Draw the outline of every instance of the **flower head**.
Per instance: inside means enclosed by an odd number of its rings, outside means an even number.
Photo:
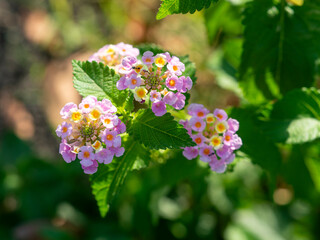
[[[121,42],[115,45],[110,44],[104,46],[91,56],[89,57],[89,61],[92,61],[101,62],[108,66],[114,68],[117,72],[119,69],[123,58],[128,56],[136,58],[139,54],[139,50],[131,45],[130,44],[126,44]]]
[[[119,156],[123,155],[124,149],[121,145],[121,137],[118,135],[125,132],[126,128],[119,118],[114,114],[117,110],[107,98],[99,102],[94,96],[86,96],[79,105],[79,109],[74,103],[68,103],[62,108],[61,112],[62,118],[69,119],[69,122],[64,122],[57,127],[56,134],[63,139],[61,141],[59,152],[67,163],[75,160],[77,155],[85,173],[92,174],[96,172],[98,168],[98,162],[101,163],[108,164],[113,160],[114,155]]]
[[[188,113],[192,116],[190,120],[179,121],[187,130],[189,134],[197,145],[198,146],[184,148],[183,155],[190,160],[199,156],[201,161],[208,162],[212,170],[216,172],[221,173],[225,171],[228,164],[230,164],[235,158],[234,150],[239,149],[242,144],[242,139],[235,133],[239,128],[239,122],[236,120],[228,117],[225,111],[221,109],[217,109],[211,114],[202,104],[191,104],[188,108]]]
[[[182,75],[185,70],[185,66],[178,57],[174,56],[171,57],[169,53],[159,53],[155,55],[150,51],[145,51],[142,56],[142,61],[138,60],[137,57],[130,56],[124,57],[121,64],[119,67],[119,72],[121,77],[117,83],[117,87],[120,91],[128,88],[133,90],[134,94],[135,100],[142,103],[148,99],[153,102],[152,107],[156,112],[154,112],[157,116],[161,116],[167,112],[163,110],[163,103],[169,105],[179,110],[184,107],[186,98],[183,94],[192,88],[192,81],[190,77],[182,76]],[[163,101],[162,103],[154,104],[158,101]],[[160,104],[162,111],[159,110]]]

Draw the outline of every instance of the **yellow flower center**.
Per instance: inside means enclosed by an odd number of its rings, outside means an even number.
[[[82,116],[83,115],[79,112],[73,112],[71,116],[71,119],[76,122],[80,120],[81,120]]]
[[[221,119],[223,118],[222,114],[217,114],[217,116],[220,120]]]
[[[205,148],[203,152],[205,155],[209,155],[210,153],[210,149],[206,148],[206,150]]]
[[[230,141],[231,140],[231,136],[227,135],[225,138],[226,141]]]
[[[175,79],[174,81],[173,79],[169,81],[169,85],[173,87],[174,85],[175,87]]]
[[[195,141],[198,145],[199,144],[202,142],[202,139],[199,137],[200,138],[196,138]]]
[[[197,113],[198,118],[199,117],[203,117],[204,115],[204,113],[200,111],[200,112]]]
[[[67,127],[63,127],[62,132],[65,133],[67,132],[68,128]]]
[[[224,132],[226,129],[223,123],[219,123],[217,126],[217,131],[222,132]]]
[[[87,151],[83,153],[85,154],[83,155],[85,158],[89,158],[90,156],[90,152]]]
[[[195,125],[196,128],[199,128],[203,125],[199,122],[196,122]]]
[[[90,113],[90,117],[92,120],[96,120],[100,117],[101,113],[99,110],[95,109],[93,109]]]
[[[110,124],[111,120],[107,118],[105,120],[104,118],[104,122],[107,124]]]
[[[165,60],[161,57],[157,57],[159,58],[156,58],[155,62],[158,66],[159,65],[163,66],[165,64]]]
[[[93,148],[97,150],[98,149],[101,147],[101,142],[97,140],[98,141],[94,141],[96,142],[92,145]]]
[[[214,122],[214,118],[212,117],[207,117],[207,122],[210,123]]]
[[[113,135],[112,134],[108,134],[106,137],[106,138],[108,141],[112,141],[113,139]]]
[[[138,89],[136,92],[138,97],[140,98],[144,98],[146,94],[146,91],[142,88]]]
[[[178,68],[175,64],[173,67],[174,72],[175,71],[179,70],[178,69]]]
[[[211,142],[213,145],[214,146],[218,146],[222,143],[221,142],[220,138],[216,137],[214,137],[211,141]]]
[[[137,80],[136,79],[132,79],[131,82],[131,83],[135,85],[137,82]]]
[[[86,104],[84,104],[84,108],[89,108],[90,106],[88,103]]]

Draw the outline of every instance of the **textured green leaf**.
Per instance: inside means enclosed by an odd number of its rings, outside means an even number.
[[[267,136],[271,139],[276,142],[281,142],[289,144],[297,144],[312,141],[320,137],[320,121],[316,119],[312,118],[297,118],[299,119],[288,120],[290,119],[282,120],[272,120],[267,122],[263,122],[262,126],[261,126]]]
[[[297,89],[290,92],[283,97],[280,101],[276,102],[270,116],[273,119],[291,119],[301,117],[312,117],[320,120],[320,91],[314,88],[304,88],[302,89]]]
[[[204,8],[208,8],[211,4],[212,3],[217,2],[217,0],[162,0],[161,5],[157,14],[156,19],[158,20],[172,14],[184,13],[194,13],[195,11],[199,11],[203,9]]]
[[[243,23],[245,26],[243,51],[240,69],[240,79],[242,82],[241,86],[246,90],[245,95],[249,95],[257,90],[261,92],[265,98],[272,99],[291,90],[295,88],[308,87],[312,86],[316,70],[316,61],[320,55],[320,28],[318,27],[320,23],[319,10],[320,12],[320,0],[306,1],[302,7],[293,7],[288,5],[285,0],[281,0],[280,3],[272,0],[261,0],[259,1],[252,1],[247,4],[244,14],[245,16]],[[253,75],[253,80],[248,80],[251,79],[250,75]],[[256,101],[253,97],[249,100]]]
[[[269,138],[276,142],[282,142],[290,144],[298,144],[315,140],[320,137],[320,92],[314,88],[308,89],[305,88],[300,90],[294,90],[285,95],[283,99],[275,103],[274,107],[270,115],[270,120],[265,121],[261,121],[261,127]]]
[[[107,214],[110,205],[122,186],[127,175],[133,168],[134,164],[137,159],[148,159],[147,152],[144,147],[137,142],[131,139],[125,145],[125,152],[123,156],[119,158],[114,159],[111,164],[100,166],[98,172],[91,176],[91,183],[93,195],[94,195],[96,200],[102,217],[103,217]]]
[[[72,62],[73,67],[74,83],[75,89],[84,97],[91,95],[96,96],[100,100],[106,98],[112,101],[116,107],[121,106],[124,102],[127,96],[127,91],[119,91],[116,86],[116,84],[119,79],[119,75],[115,73],[113,69],[111,69],[107,66],[102,63],[92,62],[87,61],[83,62],[74,60]]]
[[[195,144],[192,140],[188,134],[186,129],[181,125],[173,119],[172,114],[168,113],[160,117],[155,116],[151,109],[146,109],[144,110],[139,110],[138,115],[133,121],[131,128],[129,130],[129,134],[133,134],[134,138],[142,143],[147,147],[153,149],[159,149],[174,148],[178,149],[182,147],[191,146],[195,146]]]

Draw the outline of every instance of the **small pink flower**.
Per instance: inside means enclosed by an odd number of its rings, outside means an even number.
[[[233,152],[229,146],[225,145],[224,144],[221,148],[216,151],[217,155],[221,158],[225,158],[229,157],[232,153]]]
[[[199,133],[195,135],[192,135],[192,138],[195,143],[199,146],[205,145],[206,138],[200,133]]]
[[[207,145],[203,145],[200,149],[199,151],[200,159],[201,161],[206,162],[210,162],[211,160],[211,155],[213,152],[213,148],[211,146]]]
[[[127,56],[128,55],[133,56],[135,57],[139,55],[139,50],[137,48],[133,48],[132,45],[123,43],[124,42],[121,42],[116,45],[116,46],[119,50],[119,54],[123,56]]]
[[[241,147],[243,143],[242,144],[242,139],[236,134],[234,134],[233,139],[233,143],[232,141],[231,148],[232,150],[236,150],[240,148]]]
[[[191,129],[198,132],[202,132],[204,130],[205,126],[205,121],[204,123],[203,119],[197,117],[193,117],[189,120],[190,126],[191,124]]]
[[[118,132],[116,133],[119,134],[126,132],[126,125],[123,123],[119,121],[117,126],[114,127],[114,131]]]
[[[128,88],[127,81],[126,77],[124,76],[122,76],[118,81],[116,85],[118,90],[124,90],[124,89]]]
[[[106,114],[112,114],[117,112],[117,108],[112,104],[110,100],[106,99],[101,100],[103,101],[97,102],[97,106],[101,108],[99,109],[102,109],[103,113]]]
[[[192,117],[193,116],[201,118],[205,118],[206,116],[209,112],[202,104],[190,104],[190,106],[188,108],[188,115],[189,113]]]
[[[217,173],[221,173],[225,172],[226,168],[227,167],[225,162],[221,160],[218,160],[216,156],[217,155],[213,155],[211,158],[211,162],[209,164],[211,168],[211,170],[217,172]]]
[[[199,153],[198,149],[196,148],[198,147],[185,147],[183,153],[184,156],[189,160],[191,160],[197,157]]]
[[[126,80],[126,85],[131,89],[135,89],[135,88],[140,86],[141,84],[141,78],[135,73],[131,74]]]
[[[117,116],[115,115],[109,114],[107,114],[103,116],[102,115],[101,120],[103,124],[106,128],[111,129],[113,128],[118,124],[119,120]]]
[[[152,110],[156,116],[162,116],[167,112],[166,110],[166,106],[164,102],[162,101],[156,101],[158,102],[153,102],[152,105]]]
[[[81,160],[80,163],[82,165],[85,167],[88,167],[92,165],[95,158],[95,154],[93,152],[93,148],[90,146],[82,146],[78,155],[78,158]]]
[[[214,113],[213,113],[216,118],[220,121],[224,121],[227,120],[228,116],[224,110],[220,109],[216,108],[218,109],[215,109]]]
[[[108,164],[112,162],[114,155],[111,151],[106,149],[103,149],[97,153],[96,153],[95,157],[96,155],[96,160],[100,163]]]
[[[151,51],[148,51],[144,52],[144,53],[142,57],[142,62],[147,65],[151,65],[154,61],[154,57],[152,56],[154,55]]]
[[[175,109],[180,110],[185,106],[185,99],[186,99],[185,95],[182,94],[178,92],[176,94],[177,99],[175,103],[172,105]]]
[[[155,102],[156,101],[160,101],[161,99],[161,94],[158,92],[154,90],[150,91],[150,101]]]
[[[173,56],[168,63],[167,67],[169,71],[173,74],[177,76],[180,76],[185,69],[185,65],[181,62],[180,62],[179,58],[178,58],[174,56]]]
[[[181,76],[180,79],[181,79],[183,83],[181,91],[183,93],[187,92],[189,89],[190,91],[193,85],[193,83],[190,77]]]
[[[105,143],[107,147],[109,147],[113,146],[116,139],[118,133],[115,131],[114,130],[112,131],[106,129],[102,134],[101,140]]]
[[[77,109],[77,105],[75,103],[71,102],[69,103],[68,103],[61,109],[60,114],[61,115],[63,119],[67,119],[71,116],[70,115],[72,109]]]
[[[72,124],[68,124],[67,122],[63,122],[62,124],[57,127],[56,132],[57,136],[62,138],[63,139],[71,135],[72,131]]]
[[[96,102],[97,104],[97,98],[93,96],[87,96],[87,97],[83,99],[79,105],[79,107],[82,111],[84,113],[88,113],[90,112],[93,107],[94,109]]]
[[[76,154],[72,152],[72,148],[69,144],[68,145],[64,139],[60,144],[59,151],[59,152],[62,156],[65,161],[65,162],[69,163],[75,160],[76,158]]]
[[[116,157],[118,157],[122,156],[125,150],[123,147],[111,147],[110,150]]]
[[[172,76],[167,78],[166,81],[166,85],[169,89],[174,91],[175,90],[180,91],[182,89],[183,81],[176,76],[174,75]]]
[[[228,131],[224,133],[224,145],[228,146],[232,146],[231,145],[233,142],[233,133],[230,131]]]
[[[177,97],[175,93],[171,92],[168,92],[163,98],[164,103],[171,105],[172,105],[177,101]]]
[[[229,118],[227,122],[228,122],[229,127],[229,131],[233,132],[233,133],[238,131],[239,129],[239,122],[237,120],[230,118]]]
[[[93,173],[97,172],[98,166],[98,164],[96,160],[94,160],[93,162],[92,160],[92,165],[88,166],[81,165],[83,170],[84,170],[84,173],[89,174],[95,174]]]

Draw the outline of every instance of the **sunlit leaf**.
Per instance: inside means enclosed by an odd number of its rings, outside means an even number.
[[[156,19],[160,20],[161,19],[167,16],[173,14],[184,13],[194,13],[195,11],[199,11],[203,9],[204,8],[208,8],[211,4],[212,3],[219,1],[217,0],[162,0],[161,5],[157,14]]]
[[[112,101],[116,107],[121,106],[124,102],[127,96],[128,96],[127,91],[119,91],[116,86],[116,84],[119,79],[119,75],[115,73],[115,71],[102,63],[92,62],[87,61],[83,62],[74,60],[72,62],[73,67],[74,83],[75,89],[84,97],[91,95],[96,96],[100,100],[106,98]]]
[[[195,144],[187,133],[186,129],[181,125],[173,119],[172,114],[168,113],[160,117],[155,116],[151,109],[146,109],[138,111],[138,115],[133,121],[131,128],[129,129],[129,133],[133,135],[135,139],[139,141],[149,148],[154,149],[159,149],[174,148],[178,149],[182,147],[190,146],[194,146]]]

